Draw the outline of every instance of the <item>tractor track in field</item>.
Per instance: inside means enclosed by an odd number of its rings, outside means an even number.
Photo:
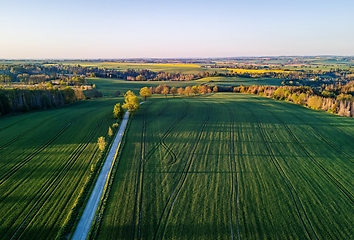
[[[346,137],[350,138],[354,143],[354,137],[341,129],[335,125],[332,125],[330,126],[336,129],[346,136]],[[302,121],[303,123],[304,121],[300,118],[299,117],[299,116],[293,113],[288,111],[289,110],[284,110],[288,113],[292,115],[296,118]],[[315,115],[312,117],[314,117],[320,121],[324,123],[328,123],[324,121],[322,121],[324,120],[320,118]],[[314,127],[312,126],[314,125],[304,122],[308,125],[312,127]],[[298,112],[300,112],[297,109],[295,110]],[[277,108],[279,109],[278,106]]]
[[[334,145],[334,143],[327,137],[320,132],[320,130],[313,125],[303,121],[305,124],[311,127],[316,135],[320,136],[321,139],[325,142],[334,150],[339,154],[341,155],[348,160],[353,163],[354,163],[353,157],[348,155],[347,153],[341,150],[341,149]],[[300,120],[302,120],[296,115],[292,114],[294,117]],[[338,130],[342,132],[343,133],[340,129],[336,128]],[[351,136],[349,137],[353,139],[354,142],[354,140]],[[344,134],[348,136],[350,135],[345,134],[347,133]]]
[[[279,162],[275,156],[273,151],[267,140],[267,136],[263,129],[261,124],[257,116],[251,109],[246,107],[241,104],[237,104],[250,112],[258,127],[262,140],[270,158],[277,171],[281,177],[287,188],[294,205],[299,218],[306,232],[307,236],[311,239],[319,239],[316,232],[313,227],[308,217],[304,207],[300,198],[294,186],[286,174],[284,170]]]
[[[36,128],[40,126],[44,123],[52,119],[57,117],[57,115],[52,114],[54,115],[50,117],[43,120],[31,128],[20,134],[14,137],[4,144],[0,145],[0,151],[18,140],[22,137],[29,133],[33,131],[33,128]],[[24,121],[28,119],[30,119],[33,117],[29,117],[22,120],[6,126],[7,127],[0,128],[0,132],[5,129],[7,128],[15,125],[22,121]],[[61,113],[62,114],[68,113],[71,110],[68,110]],[[86,113],[85,114],[86,116]]]
[[[331,147],[334,150],[348,160],[353,163],[354,163],[353,157],[349,155],[336,146],[335,145],[329,138],[322,134],[320,130],[318,128],[311,124],[307,122],[306,122],[297,115],[293,113],[286,110],[285,110],[287,113],[293,116],[297,119],[304,123],[308,126],[312,128],[312,131]],[[345,135],[350,138],[354,141],[354,138],[350,135],[349,135],[340,129],[336,127],[335,126],[336,129]],[[274,113],[270,112],[271,111],[265,110],[274,116],[275,116]],[[285,124],[284,122],[277,117],[276,117],[279,121]],[[316,116],[315,115],[316,119],[321,120]],[[280,109],[283,110],[284,112],[284,109]]]
[[[0,132],[7,128],[8,128],[20,123],[21,122],[25,122],[30,119],[33,119],[33,116],[29,116],[29,117],[23,119],[19,121],[14,122],[10,124],[0,128]],[[54,115],[50,117],[44,120],[43,120],[38,124],[33,127],[39,126],[42,123],[48,120],[56,117],[56,115]],[[65,113],[69,112],[69,110],[68,110],[63,113]],[[11,116],[12,115],[8,116],[11,117]],[[41,110],[44,111],[46,110]]]
[[[70,127],[71,123],[68,123],[63,127],[54,135],[43,145],[36,149],[31,153],[25,157],[23,161],[20,162],[15,165],[1,177],[0,182],[0,186],[5,182],[15,173],[22,167],[32,160],[35,156],[41,152],[49,146],[66,130]]]
[[[137,232],[135,227],[138,227],[138,232],[137,237],[140,238],[140,212],[141,207],[140,200],[142,200],[142,180],[143,175],[142,168],[143,163],[142,160],[145,153],[146,141],[145,137],[146,133],[146,113],[148,109],[148,107],[153,103],[151,102],[150,102],[147,107],[144,108],[142,115],[143,120],[142,121],[142,126],[141,143],[140,150],[141,154],[136,173],[135,184],[136,188],[135,193],[135,197],[133,215],[132,223],[131,224],[132,228],[132,232],[131,239],[135,239],[135,236]],[[139,216],[137,218],[137,212],[139,212]],[[138,219],[138,224],[137,222]]]
[[[186,164],[177,183],[175,188],[174,188],[169,196],[167,201],[162,212],[158,222],[158,225],[155,232],[154,239],[163,239],[164,233],[165,235],[168,220],[174,205],[178,197],[180,192],[186,181],[188,174],[189,171],[193,162],[193,157],[200,142],[202,137],[202,135],[210,118],[210,105],[208,105],[207,115],[206,116],[202,124],[200,131],[199,131],[196,139],[188,159],[187,158]]]
[[[137,188],[135,196],[134,216],[132,225],[133,227],[132,238],[133,240],[136,236],[139,240],[141,237],[141,232],[142,212],[143,196],[144,170],[144,164],[152,155],[158,148],[159,146],[163,146],[166,150],[173,158],[173,162],[177,162],[177,158],[175,154],[171,148],[167,146],[167,145],[164,141],[170,134],[175,126],[184,119],[187,114],[190,105],[187,101],[187,106],[184,112],[181,117],[176,120],[168,129],[160,139],[158,143],[154,145],[152,149],[147,153],[145,155],[146,149],[146,130],[149,125],[154,121],[152,120],[146,123],[146,117],[145,119],[147,108],[144,109],[143,118],[143,125],[141,141],[141,159],[139,163],[139,166],[137,170],[137,180],[136,180],[138,188]],[[161,110],[157,115],[158,117],[162,115],[167,110],[170,105],[170,102],[166,107]],[[137,213],[139,210],[139,216],[137,221]],[[137,224],[138,228],[138,231],[135,230]]]
[[[285,128],[291,137],[295,140],[297,145],[315,165],[320,170],[324,173],[331,182],[335,184],[346,197],[354,204],[354,198],[351,192],[337,180],[334,176],[313,157],[300,142],[299,140],[286,123],[272,113],[273,117],[277,119]],[[328,143],[327,141],[324,142]]]
[[[57,116],[53,116],[51,117],[46,119],[37,124],[33,127],[22,133],[14,137],[4,144],[0,145],[0,151],[4,149],[13,143],[20,139],[24,136],[30,132],[32,132],[34,127],[35,128],[36,128],[40,126],[45,122]],[[18,124],[16,123],[14,124],[12,124],[6,127],[12,126]]]
[[[137,187],[135,193],[135,199],[133,215],[132,224],[132,229],[133,229],[131,238],[134,239],[136,238],[141,239],[141,233],[142,211],[143,192],[144,170],[144,161],[146,149],[146,128],[156,119],[153,119],[147,122],[146,115],[148,108],[153,102],[149,102],[148,106],[144,108],[143,115],[142,113],[143,118],[142,123],[141,146],[141,151],[140,149],[141,154],[138,166],[136,173],[136,185]],[[168,100],[165,107],[161,109],[161,111],[156,115],[159,117],[165,112],[166,112],[170,105]]]
[[[161,138],[160,138],[158,143],[154,145],[154,147],[145,155],[144,160],[146,162],[150,159],[153,154],[158,148],[160,146],[161,146],[166,149],[167,152],[169,153],[173,160],[172,162],[164,166],[169,166],[177,162],[177,157],[175,153],[173,151],[165,142],[166,138],[170,135],[172,131],[186,116],[190,107],[190,104],[187,102],[185,102],[186,104],[187,105],[182,114],[178,119],[173,122],[165,132]]]
[[[3,175],[1,177],[0,182],[0,186],[5,182],[14,174],[21,168],[27,164],[29,162],[38,154],[44,150],[49,146],[63,133],[74,123],[84,116],[94,111],[95,111],[95,109],[85,113],[85,114],[75,118],[65,125],[57,132],[45,143],[41,146],[33,150],[33,152],[24,157],[24,159],[20,162],[16,164]]]
[[[96,124],[96,127],[91,128],[91,131],[86,136],[84,143],[80,144],[73,152],[69,157],[67,162],[62,166],[60,172],[55,175],[54,179],[48,179],[42,186],[39,190],[40,191],[44,190],[39,197],[39,201],[37,201],[27,214],[23,221],[12,235],[11,239],[16,239],[21,237],[29,223],[34,219],[40,210],[44,205],[44,204],[58,188],[61,184],[65,177],[70,171],[70,169],[74,166],[73,162],[82,154],[90,143],[93,138],[95,130],[98,127],[103,123],[103,119]]]
[[[235,232],[233,226],[233,206],[235,202],[236,204],[236,214],[235,218],[236,218],[237,239],[240,240],[241,238],[238,215],[239,217],[239,177],[237,173],[237,164],[235,158],[235,142],[234,138],[235,128],[235,121],[233,113],[230,107],[226,105],[228,112],[230,116],[230,121],[231,121],[229,130],[230,136],[230,166],[231,178],[231,182],[230,207],[230,228],[232,240],[236,239],[235,238]]]
[[[266,111],[268,112],[279,122],[281,123],[289,134],[295,141],[298,146],[305,154],[315,165],[319,170],[323,172],[332,183],[336,185],[345,196],[353,203],[354,203],[354,197],[352,193],[335,178],[335,177],[312,156],[300,142],[300,141],[285,122],[273,113],[267,110]],[[316,129],[315,127],[308,123],[303,121],[306,125],[310,126],[315,132],[314,133],[318,134],[324,142],[325,142],[334,150],[350,161],[353,162],[349,155],[345,154],[343,154],[343,151],[339,150],[330,140],[317,130]],[[292,113],[293,116],[302,121],[299,117],[293,114]]]

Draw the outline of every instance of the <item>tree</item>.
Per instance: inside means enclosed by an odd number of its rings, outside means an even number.
[[[201,87],[200,85],[199,91],[202,95],[206,94],[208,91],[208,87],[206,85],[202,85]]]
[[[167,86],[163,86],[163,90],[162,90],[161,94],[164,94],[167,99],[167,95],[169,92],[169,88]]]
[[[157,94],[161,94],[163,87],[162,85],[158,85],[155,89],[155,93]]]
[[[318,96],[311,96],[307,101],[307,105],[311,108],[317,110],[319,110],[321,108],[322,104],[322,98]]]
[[[116,103],[118,104],[115,104],[113,111],[113,117],[117,119],[122,119],[124,115],[124,111],[120,103]]]
[[[140,74],[140,75],[137,76],[135,80],[138,81],[145,81],[146,80],[145,76],[144,76]]]
[[[177,93],[177,88],[176,87],[172,87],[170,90],[170,92],[173,96],[174,98]]]
[[[179,87],[177,91],[180,96],[181,98],[184,92],[184,90],[181,86],[180,89]]]
[[[106,144],[105,138],[102,136],[98,138],[97,143],[99,150],[102,152],[105,150]]]
[[[189,86],[185,87],[184,94],[189,97],[189,96],[191,92],[191,88],[192,87]]]
[[[146,101],[147,97],[151,97],[152,94],[149,88],[148,87],[145,87],[141,88],[139,93],[141,97],[144,97],[144,101]]]
[[[108,136],[111,137],[113,136],[113,131],[111,127],[109,127],[108,130]]]
[[[197,94],[198,92],[199,94],[199,91],[198,86],[192,86],[191,90],[195,97]]]
[[[216,86],[213,87],[213,91],[214,93],[218,92],[218,87]]]
[[[128,90],[125,94],[124,96],[125,100],[125,102],[122,107],[126,109],[131,113],[137,111],[139,108],[139,103],[138,98],[132,91]]]

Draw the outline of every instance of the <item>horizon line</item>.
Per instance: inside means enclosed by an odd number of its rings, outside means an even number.
[[[243,56],[221,57],[132,57],[112,58],[108,57],[106,58],[102,57],[96,58],[0,58],[0,61],[11,61],[32,60],[57,60],[61,61],[70,60],[204,60],[221,59],[225,59],[248,58],[287,58],[302,57],[306,58],[311,57],[354,57],[354,55],[340,55],[324,54],[322,55],[270,55],[248,56]]]

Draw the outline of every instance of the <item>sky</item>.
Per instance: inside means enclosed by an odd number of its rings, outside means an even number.
[[[354,0],[212,0],[108,0],[0,0],[0,59],[73,59],[122,58],[209,58],[224,57],[330,55],[354,56]]]

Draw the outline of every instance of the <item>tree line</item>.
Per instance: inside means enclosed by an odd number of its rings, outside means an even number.
[[[139,93],[141,97],[143,97],[145,101],[147,99],[146,98],[150,97],[154,94],[158,94],[165,95],[166,98],[169,94],[173,96],[173,97],[177,96],[177,95],[181,97],[184,96],[189,97],[191,96],[204,95],[208,93],[214,92],[218,92],[220,87],[216,86],[200,85],[189,86],[183,87],[171,87],[165,84],[163,85],[159,85],[155,87],[145,87],[141,88]]]
[[[61,81],[61,84],[74,85],[86,84],[86,77],[94,77],[107,78],[120,79],[132,81],[164,81],[168,80],[177,81],[188,81],[198,79],[205,77],[214,76],[218,75],[216,71],[211,72],[189,73],[180,73],[182,72],[173,73],[162,71],[155,72],[148,69],[129,69],[123,70],[117,69],[93,67],[89,66],[85,67],[78,64],[73,65],[53,64],[43,64],[35,63],[31,64],[27,63],[28,64],[17,64],[19,65],[4,64],[0,65],[0,83],[7,84],[14,82],[18,82],[26,84],[35,84],[47,81]]]
[[[345,93],[341,93],[336,96],[328,96],[325,94],[318,92],[316,92],[313,88],[300,86],[241,86],[234,88],[234,92],[254,94],[274,98],[274,99],[287,101],[302,105],[316,110],[321,110],[340,115],[341,116],[354,117],[354,98],[351,94]]]
[[[11,113],[26,112],[32,110],[40,110],[59,107],[65,105],[72,103],[76,101],[91,98],[102,97],[102,93],[99,92],[95,89],[84,91],[80,88],[65,87],[61,89],[0,89],[0,115],[6,115]]]
[[[140,96],[145,100],[155,94],[165,95],[166,98],[168,95],[184,97],[188,97],[200,95],[204,95],[208,93],[225,92],[246,93],[258,95],[291,102],[298,104],[317,110],[321,110],[347,117],[354,117],[354,99],[353,95],[354,91],[354,81],[352,81],[344,85],[343,85],[331,92],[325,90],[319,91],[317,89],[306,86],[261,86],[257,85],[249,86],[220,86],[198,85],[182,87],[177,88],[168,86],[166,84],[155,87],[144,87],[140,89]]]

